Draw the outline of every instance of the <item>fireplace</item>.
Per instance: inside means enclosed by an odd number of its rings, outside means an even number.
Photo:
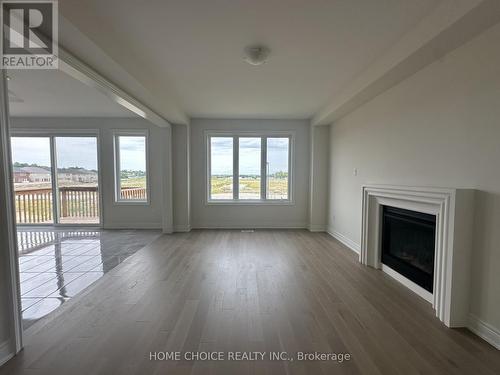
[[[362,211],[360,255],[359,260],[363,264],[383,271],[432,304],[438,318],[448,327],[467,327],[470,317],[470,268],[473,244],[473,229],[475,190],[465,189],[379,185],[364,185],[362,189]],[[434,218],[434,235],[435,241],[427,240],[434,252],[434,267],[419,267],[413,264],[413,270],[433,269],[433,277],[427,276],[427,280],[433,280],[432,288],[432,293],[396,271],[392,267],[382,263],[383,207],[398,207],[412,212],[428,214],[427,218]],[[391,240],[392,231],[385,236]],[[390,254],[394,249],[388,248]]]
[[[430,214],[419,212],[388,206],[383,206],[382,213],[382,225],[381,262],[403,276],[415,283],[429,292],[433,293],[435,247],[436,229],[436,216]]]

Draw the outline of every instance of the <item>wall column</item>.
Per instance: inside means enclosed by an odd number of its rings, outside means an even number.
[[[309,217],[308,230],[316,232],[321,232],[326,231],[327,227],[328,188],[328,177],[329,137],[329,126],[311,126],[310,129],[310,168],[309,211]]]
[[[11,174],[11,162],[9,130],[9,119],[7,85],[6,74],[5,70],[0,70],[0,224],[0,271],[0,366],[22,349],[22,329],[20,315],[19,278],[17,260],[17,249],[15,231],[14,203],[12,197],[12,190],[10,178]]]

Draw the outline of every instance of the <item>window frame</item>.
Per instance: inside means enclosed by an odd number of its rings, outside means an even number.
[[[121,130],[113,130],[113,144],[114,166],[114,205],[141,205],[145,206],[150,205],[151,200],[150,177],[149,148],[149,130]],[[120,147],[119,136],[130,136],[134,137],[141,136],[145,137],[146,179],[146,199],[121,199],[121,183],[120,172],[121,168],[120,163]]]
[[[205,182],[205,205],[294,205],[294,187],[295,183],[294,178],[295,131],[228,131],[210,130],[204,132],[205,144],[206,165]],[[211,137],[227,137],[233,139],[233,199],[211,199]],[[261,180],[260,199],[239,199],[239,138],[253,138],[261,138]],[[289,138],[288,159],[288,199],[268,199],[266,190],[267,182],[267,138]]]
[[[92,227],[101,228],[104,224],[104,211],[103,186],[104,186],[102,170],[101,146],[102,130],[95,128],[60,129],[54,128],[25,128],[23,129],[13,129],[10,134],[10,138],[15,137],[46,137],[50,138],[51,148],[50,154],[51,161],[51,165],[55,166],[54,170],[51,174],[52,183],[53,199],[55,203],[53,206],[53,223],[49,224],[42,224],[32,223],[28,224],[18,223],[15,225],[22,226],[44,227],[48,225],[56,227]],[[97,157],[98,175],[99,199],[99,223],[77,224],[59,223],[59,200],[56,195],[58,188],[56,180],[57,160],[55,140],[58,137],[96,137],[97,141]]]

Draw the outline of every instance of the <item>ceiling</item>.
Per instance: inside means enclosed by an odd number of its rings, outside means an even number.
[[[95,89],[84,84],[63,72],[58,70],[12,70],[8,72],[9,105],[10,115],[18,117],[133,117],[136,116]]]
[[[160,0],[144,2],[133,0],[65,0],[59,2],[60,12],[76,29],[88,38],[131,76],[150,94],[150,106],[172,122],[183,122],[180,112],[189,117],[225,118],[310,118],[347,85],[440,4],[442,0],[266,0],[215,0],[211,1],[189,0]],[[271,48],[271,57],[266,65],[255,67],[242,62],[243,47],[254,43],[263,43]],[[79,43],[74,43],[70,50],[91,65],[95,57]],[[60,42],[71,45],[71,30],[62,26]]]

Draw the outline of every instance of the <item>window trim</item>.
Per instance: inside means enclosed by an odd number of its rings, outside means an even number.
[[[295,131],[233,131],[207,130],[204,131],[206,163],[205,168],[205,205],[295,205],[294,191],[295,179],[295,175],[294,171],[295,165],[294,161],[295,149]],[[261,137],[261,199],[238,199],[239,189],[239,137]],[[233,138],[233,199],[211,199],[211,144],[210,139],[213,137],[226,137]],[[288,163],[288,199],[267,199],[266,189],[267,181],[267,170],[266,166],[267,160],[267,138],[289,138]]]
[[[146,206],[150,205],[151,199],[150,179],[149,146],[149,130],[140,130],[122,129],[116,130],[116,129],[112,131],[113,139],[114,170],[114,199],[113,203],[116,205],[139,205]],[[145,138],[146,175],[146,200],[138,199],[120,199],[121,194],[120,159],[119,136],[144,136]]]

